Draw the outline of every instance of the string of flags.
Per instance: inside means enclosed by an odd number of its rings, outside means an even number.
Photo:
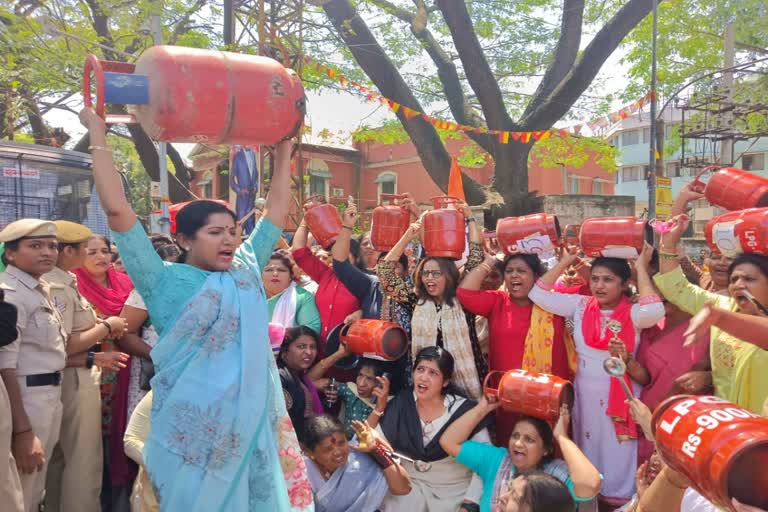
[[[519,131],[491,130],[486,128],[464,125],[436,118],[425,113],[417,111],[383,96],[377,92],[359,83],[344,76],[334,69],[314,60],[310,57],[304,56],[305,64],[313,67],[319,72],[338,82],[341,87],[345,89],[353,88],[364,94],[367,100],[371,102],[377,102],[387,107],[394,113],[401,112],[408,120],[418,116],[437,128],[443,130],[495,135],[502,144],[508,144],[510,139],[524,143],[545,140],[551,136],[557,136],[564,138],[574,135],[580,135],[585,125],[594,133],[612,124],[627,118],[641,110],[645,105],[650,103],[656,94],[652,90],[643,97],[616,111],[588,122],[564,128],[553,128],[548,130],[532,131]]]

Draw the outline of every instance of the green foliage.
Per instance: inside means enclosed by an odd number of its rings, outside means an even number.
[[[608,172],[614,172],[617,167],[616,160],[618,155],[615,147],[601,138],[589,137],[577,137],[573,136],[568,138],[556,137],[550,137],[537,143],[531,152],[529,161],[534,158],[543,168],[553,168],[558,167],[562,164],[569,168],[577,169],[582,168],[588,161],[593,161],[600,167]]]
[[[693,78],[723,67],[723,34],[727,21],[734,20],[737,46],[737,62],[764,56],[746,47],[768,49],[768,4],[763,0],[712,0],[705,2],[698,0],[665,0],[659,4],[657,51],[659,90],[664,96],[669,96]],[[630,82],[623,95],[624,100],[633,100],[647,91],[650,77],[652,28],[651,17],[646,17],[624,41],[623,46],[626,53],[623,62],[630,67],[627,76]]]

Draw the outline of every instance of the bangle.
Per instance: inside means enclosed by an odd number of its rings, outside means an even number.
[[[384,411],[379,411],[375,409],[373,409],[372,412],[372,414],[376,414],[375,415],[380,418],[384,415]]]
[[[381,445],[377,445],[370,453],[371,456],[378,465],[383,469],[385,469],[395,464],[394,460],[389,452],[384,449]]]
[[[670,253],[662,251],[657,252],[661,258],[666,259],[670,259],[670,260],[679,258],[679,255],[675,253]]]
[[[476,218],[474,217],[467,217],[466,219],[466,223],[475,222],[476,222]]]
[[[347,229],[351,231],[353,230],[353,228],[349,226],[345,225],[342,225],[342,229]]]
[[[93,367],[94,363],[95,353],[91,351],[87,352],[87,353],[85,365],[86,369],[90,369]]]
[[[111,337],[113,333],[112,329],[109,323],[106,320],[101,323],[106,326],[108,331],[108,337]]]
[[[114,151],[110,148],[105,146],[92,145],[88,147],[89,151],[99,150],[103,151],[112,152]]]
[[[479,267],[480,268],[485,271],[486,274],[490,274],[492,270],[492,268],[486,263],[484,262],[480,264]]]
[[[21,435],[27,433],[32,432],[33,429],[30,427],[28,429],[16,432],[13,432],[13,436]]]

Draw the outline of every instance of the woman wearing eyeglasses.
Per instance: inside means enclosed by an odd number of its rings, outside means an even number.
[[[294,280],[293,263],[288,255],[282,249],[273,253],[268,262],[262,271],[262,278],[267,296],[268,315],[272,323],[277,323],[287,328],[297,326],[306,326],[320,334],[321,322],[314,295],[298,286]]]
[[[482,393],[482,381],[487,373],[487,362],[481,350],[475,326],[475,316],[464,309],[457,299],[456,294],[460,279],[460,274],[455,262],[448,258],[428,256],[418,263],[414,272],[414,288],[407,286],[403,278],[397,275],[395,268],[406,247],[420,235],[421,221],[414,222],[397,243],[376,267],[383,291],[397,302],[413,307],[411,327],[412,333],[411,353],[414,357],[422,348],[436,346],[444,348],[452,354],[456,361],[456,370],[453,381],[458,389],[471,398],[478,399]],[[465,266],[465,272],[469,272],[483,261],[482,235],[468,206],[463,203],[462,208],[469,227],[469,252]]]

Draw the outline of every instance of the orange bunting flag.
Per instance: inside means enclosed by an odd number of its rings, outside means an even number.
[[[346,88],[348,84],[349,80],[344,76],[340,76],[339,78],[339,82],[341,86],[341,87]]]
[[[389,108],[395,113],[400,109],[401,105],[391,100],[388,100],[387,99]]]
[[[418,112],[408,107],[404,106],[402,106],[402,110],[404,115],[406,119],[410,119],[414,117],[419,114]]]
[[[525,132],[521,133],[521,141],[524,143],[529,143],[531,139],[532,133],[530,132]]]
[[[511,134],[512,138],[516,141],[519,141],[521,138],[521,132],[511,132]]]
[[[455,157],[452,157],[448,186],[448,195],[454,197],[461,199],[462,201],[466,201],[462,179],[461,170]]]
[[[332,79],[336,78],[337,74],[336,71],[330,68],[326,68],[326,70],[325,70],[328,77]]]
[[[510,132],[504,131],[500,131],[498,134],[499,141],[504,144],[508,144],[510,136]]]

